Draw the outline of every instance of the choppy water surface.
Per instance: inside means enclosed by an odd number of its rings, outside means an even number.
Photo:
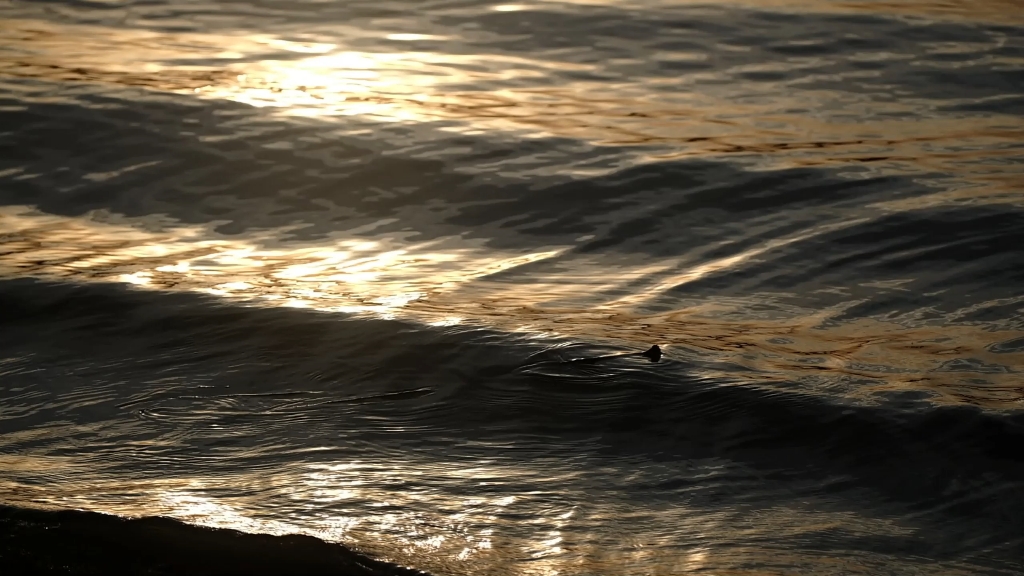
[[[5,503],[184,518],[197,523],[273,533],[305,532],[436,574],[972,574],[1024,572],[1024,163],[1024,19],[1012,1],[801,2],[539,1],[510,4],[464,1],[55,1],[0,4],[0,499]],[[587,364],[562,360],[641,350],[656,342],[666,349],[661,363],[625,356]]]

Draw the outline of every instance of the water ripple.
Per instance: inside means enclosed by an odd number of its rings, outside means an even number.
[[[879,2],[780,0],[715,4],[656,0],[294,2],[54,1],[5,3],[0,10],[0,496],[4,503],[176,517],[190,522],[275,534],[304,532],[439,574],[831,573],[1010,574],[1020,572],[1024,344],[1021,160],[1024,23],[1008,0]],[[665,351],[658,363],[636,355],[654,343]]]

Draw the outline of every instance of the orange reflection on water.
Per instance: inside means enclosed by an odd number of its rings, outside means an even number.
[[[1020,173],[1007,159],[1018,154],[1014,147],[1024,136],[1021,118],[1004,114],[940,114],[933,100],[906,95],[896,99],[879,99],[877,94],[813,89],[814,75],[793,81],[753,82],[742,80],[742,74],[772,70],[783,73],[815,62],[797,58],[690,73],[684,77],[643,76],[613,81],[580,80],[572,75],[601,74],[604,63],[585,63],[503,54],[460,54],[429,50],[429,43],[442,37],[429,34],[398,34],[337,27],[332,42],[296,42],[264,34],[229,33],[216,35],[110,28],[29,20],[5,20],[0,27],[0,36],[11,56],[0,63],[0,78],[25,78],[131,87],[244,103],[283,114],[323,118],[363,116],[386,122],[446,122],[444,129],[466,132],[505,131],[571,138],[606,144],[653,147],[640,155],[657,158],[742,156],[767,167],[857,164],[885,171],[927,172],[960,165],[959,173],[993,181],[1005,195]],[[377,51],[351,51],[344,43],[375,36],[390,41]],[[1020,56],[988,54],[990,67],[1014,68],[1024,64]],[[901,5],[907,10],[928,10],[964,4],[914,2]],[[816,3],[815,8],[861,10],[853,3]],[[851,83],[871,79],[873,71],[844,72]],[[863,57],[908,60],[913,55],[866,53]],[[700,58],[705,55],[672,53],[651,58]],[[932,46],[934,52],[961,49],[956,46]],[[414,39],[417,50],[401,50]],[[1000,7],[998,1],[981,5]]]
[[[72,219],[40,214],[24,207],[6,207],[0,210],[0,222],[5,232],[0,264],[0,274],[61,279],[124,282],[145,288],[189,290],[242,300],[256,300],[329,311],[386,313],[420,299],[429,298],[467,282],[514,267],[555,257],[563,250],[558,248],[525,254],[483,250],[457,238],[417,244],[391,240],[341,239],[332,244],[297,244],[284,248],[268,248],[275,241],[271,234],[236,241],[199,227],[168,226],[164,232],[148,232],[128,224],[103,223],[87,218]]]
[[[861,516],[852,512],[821,510],[811,502],[776,506],[758,511],[693,509],[680,502],[672,506],[637,507],[635,503],[618,501],[612,489],[599,507],[568,505],[582,495],[567,493],[568,501],[552,506],[552,492],[542,491],[505,495],[452,495],[420,488],[420,479],[428,477],[434,482],[502,483],[535,473],[528,464],[514,467],[481,460],[464,469],[398,462],[321,464],[258,473],[211,477],[135,479],[121,475],[115,481],[95,474],[95,469],[74,473],[68,467],[75,459],[0,454],[0,467],[16,471],[19,461],[30,461],[33,473],[47,475],[61,486],[57,491],[46,485],[0,479],[0,500],[10,504],[46,508],[95,510],[129,517],[166,516],[205,526],[279,535],[302,533],[356,547],[379,558],[412,565],[439,575],[468,576],[484,573],[502,576],[545,576],[586,573],[614,574],[638,568],[657,574],[674,574],[686,569],[728,574],[766,574],[749,566],[805,566],[816,574],[830,561],[850,574],[872,574],[872,558],[830,560],[807,550],[765,549],[762,544],[767,537],[796,541],[832,530],[864,537],[906,537],[913,531],[892,520]],[[267,501],[288,512],[289,522],[266,519]],[[608,533],[594,529],[603,526],[631,526],[627,533]],[[558,486],[567,479],[556,475],[547,479]],[[952,565],[949,574],[963,574]],[[893,560],[883,556],[873,562]]]

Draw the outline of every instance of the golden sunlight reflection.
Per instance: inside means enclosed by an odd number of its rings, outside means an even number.
[[[523,135],[567,137],[601,144],[636,146],[640,158],[743,157],[767,167],[855,164],[881,171],[940,171],[954,163],[962,166],[962,173],[983,175],[995,193],[1019,195],[1017,170],[1004,160],[1018,154],[1014,147],[1024,135],[1021,118],[1005,114],[937,115],[934,101],[908,96],[881,102],[874,95],[817,89],[804,85],[742,81],[743,74],[767,71],[764,64],[745,64],[713,72],[616,82],[581,80],[582,75],[601,74],[604,63],[584,63],[507,54],[459,54],[429,50],[430,43],[445,37],[426,33],[382,33],[342,26],[332,28],[333,42],[296,42],[269,35],[176,33],[64,24],[34,20],[6,20],[0,26],[0,37],[12,52],[0,65],[0,77],[132,87],[242,103],[286,115],[322,118],[361,116],[383,122],[436,123],[441,130],[470,133],[511,131]],[[382,43],[376,51],[352,51],[345,43],[375,37]],[[1010,55],[988,55],[992,66],[1019,67],[1023,59]],[[495,5],[497,11],[515,11],[527,5]],[[849,82],[860,82],[863,71],[848,72]],[[672,58],[703,58],[701,54],[672,54]],[[871,108],[870,116],[856,112]],[[797,65],[787,61],[773,66]]]
[[[464,284],[514,267],[558,256],[564,249],[545,250],[527,254],[517,253],[503,254],[454,238],[419,244],[380,240],[345,239],[328,246],[318,244],[271,248],[262,245],[274,241],[271,235],[236,241],[198,227],[172,227],[159,234],[125,224],[103,223],[86,218],[73,219],[44,215],[22,207],[0,208],[0,221],[5,231],[4,252],[0,257],[0,273],[70,279],[123,282],[152,289],[186,289],[240,300],[269,301],[277,305],[309,307],[325,311],[387,313]],[[440,322],[457,324],[457,316],[448,315]],[[41,261],[60,264],[38,266]]]
[[[791,539],[807,538],[817,531],[840,530],[851,535],[904,537],[911,532],[893,521],[846,512],[817,509],[814,502],[781,505],[755,512],[693,509],[683,503],[650,509],[617,499],[613,490],[599,507],[590,506],[584,495],[546,491],[500,492],[510,481],[540,473],[521,463],[513,468],[492,461],[477,461],[464,470],[435,463],[352,461],[215,477],[111,479],[96,474],[96,468],[75,472],[74,459],[0,454],[0,468],[17,472],[0,479],[0,497],[5,503],[32,507],[85,509],[127,516],[166,516],[205,526],[271,534],[302,533],[356,547],[382,559],[409,564],[434,573],[458,576],[486,573],[502,576],[549,576],[586,573],[612,574],[639,565],[660,574],[673,574],[682,569],[741,574],[743,566],[764,555],[757,544],[766,534]],[[496,492],[479,491],[474,495],[457,495],[428,487],[430,486],[494,485]],[[581,472],[562,473],[545,468],[545,481],[559,487]],[[287,513],[288,522],[265,519],[266,502]],[[792,566],[808,560],[800,551],[772,550],[771,555],[792,554]],[[36,481],[42,474],[61,485],[59,493]],[[629,526],[625,532],[608,533],[598,530],[602,525]],[[866,567],[851,566],[849,573],[870,574]],[[236,487],[237,493],[226,492],[224,486]]]

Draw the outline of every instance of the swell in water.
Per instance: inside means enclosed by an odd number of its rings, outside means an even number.
[[[604,2],[490,5],[472,2],[303,4],[266,2],[109,4],[14,3],[3,8],[0,185],[0,340],[0,500],[11,505],[176,517],[197,524],[273,534],[303,533],[355,547],[379,558],[439,574],[914,573],[1018,573],[1022,554],[1022,276],[1024,215],[1020,199],[1021,28],[1001,3],[694,5]],[[643,349],[657,342],[667,354],[659,364],[626,356],[592,364],[560,361]]]

